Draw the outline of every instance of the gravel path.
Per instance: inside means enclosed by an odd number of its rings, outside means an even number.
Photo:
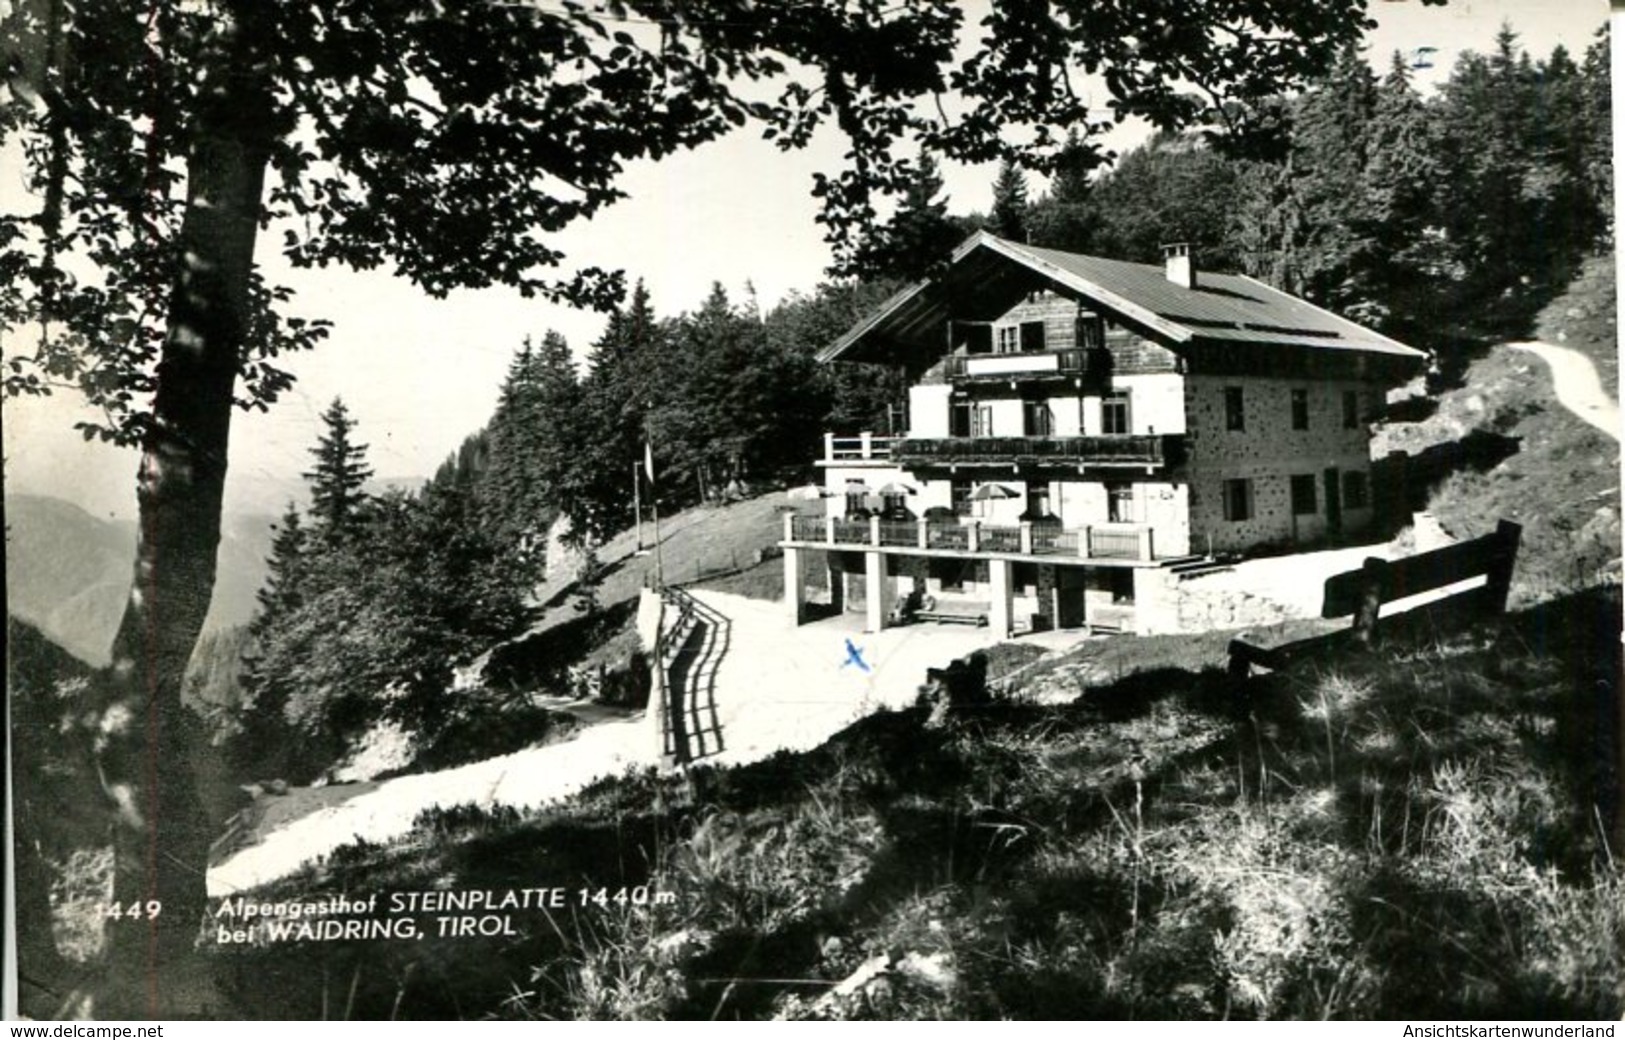
[[[729,651],[718,668],[716,701],[724,750],[704,761],[723,766],[759,761],[781,750],[799,751],[818,746],[852,722],[879,709],[910,705],[928,669],[992,644],[990,630],[924,625],[863,634],[860,615],[847,614],[797,628],[790,625],[781,604],[698,590],[693,594],[729,618],[732,627]],[[565,741],[434,773],[406,776],[358,789],[356,795],[282,824],[256,844],[241,849],[208,871],[209,895],[220,898],[289,875],[305,863],[355,841],[386,842],[406,833],[423,810],[467,804],[532,808],[565,799],[599,779],[656,765],[659,740],[649,719],[641,713],[633,718],[593,722]],[[847,640],[863,664],[854,663]]]
[[[1574,349],[1536,341],[1527,341],[1508,344],[1511,348],[1532,353],[1546,362],[1552,372],[1554,391],[1560,402],[1576,416],[1616,440],[1620,439],[1621,416],[1619,406],[1605,391],[1595,367],[1589,358]]]

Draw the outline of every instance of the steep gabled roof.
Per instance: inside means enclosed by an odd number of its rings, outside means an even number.
[[[957,248],[944,272],[935,279],[919,282],[896,294],[878,311],[819,354],[819,360],[894,360],[899,350],[930,346],[950,317],[1003,314],[1040,280],[1061,292],[1091,301],[1129,326],[1183,354],[1199,353],[1202,344],[1224,342],[1362,352],[1412,360],[1422,359],[1421,352],[1247,276],[1200,271],[1194,289],[1169,281],[1162,266],[1099,258],[1014,243],[980,231]]]

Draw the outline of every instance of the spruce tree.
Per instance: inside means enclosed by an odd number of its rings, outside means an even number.
[[[1432,309],[1431,300],[1445,263],[1431,231],[1436,219],[1431,205],[1434,188],[1441,175],[1425,106],[1411,84],[1409,64],[1402,54],[1394,52],[1389,72],[1379,86],[1368,132],[1368,161],[1365,173],[1365,217],[1374,247],[1371,292],[1386,305],[1385,328],[1403,339],[1420,333]]]
[[[1588,48],[1582,65],[1584,142],[1583,163],[1585,183],[1597,224],[1591,245],[1606,248],[1611,238],[1614,212],[1612,148],[1612,88],[1609,28],[1605,23],[1597,32],[1595,42]]]
[[[1028,241],[1028,222],[1029,212],[1028,189],[1025,173],[1007,158],[1001,165],[993,185],[993,200],[989,230],[1007,240],[1024,243]]]
[[[278,619],[298,609],[304,598],[308,561],[308,533],[294,504],[290,502],[281,521],[273,527],[273,536],[265,583],[256,593],[258,608],[249,629],[251,635],[258,636],[275,624]]]
[[[1028,215],[1028,227],[1032,244],[1074,252],[1091,253],[1098,251],[1097,240],[1100,217],[1092,202],[1090,175],[1103,161],[1098,145],[1086,145],[1075,129],[1070,131],[1059,156],[1048,193],[1031,206]]]
[[[489,428],[489,458],[481,490],[486,529],[502,544],[513,546],[536,538],[548,527],[577,486],[579,471],[575,453],[580,437],[580,392],[567,340],[550,330],[538,345],[527,338],[510,368]]]
[[[355,424],[341,398],[336,398],[320,418],[325,429],[312,453],[316,461],[313,469],[302,474],[310,484],[312,495],[312,515],[317,535],[325,542],[332,543],[346,536],[353,528],[358,510],[368,497],[362,489],[374,473],[366,461],[366,445],[354,442]]]
[[[1303,293],[1314,301],[1359,319],[1373,320],[1372,268],[1376,262],[1377,246],[1370,233],[1370,221],[1366,210],[1365,177],[1368,149],[1368,133],[1376,102],[1376,79],[1362,56],[1352,47],[1345,51],[1328,77],[1296,104],[1291,158],[1293,177],[1290,188],[1302,210],[1305,235],[1297,244],[1297,266],[1303,278]]]
[[[642,461],[648,410],[661,391],[656,371],[667,344],[667,330],[657,318],[645,284],[638,281],[627,304],[612,313],[605,330],[589,351],[587,372],[581,384],[581,432],[576,460],[576,493],[572,498],[571,526],[601,539],[633,523],[630,486],[633,465]]]
[[[865,238],[855,249],[853,260],[835,273],[869,279],[919,279],[946,262],[952,250],[969,232],[965,225],[949,216],[940,169],[930,153],[922,151],[909,166],[911,174],[907,187],[892,218]]]

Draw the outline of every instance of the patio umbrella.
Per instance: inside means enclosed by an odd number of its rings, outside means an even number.
[[[913,495],[917,493],[915,488],[899,482],[887,483],[877,492],[882,495]]]
[[[979,503],[977,509],[978,515],[984,517],[988,515],[985,503],[995,500],[1016,498],[1020,496],[1019,492],[1005,485],[994,483],[985,483],[978,486],[972,493],[970,497],[973,502]]]
[[[978,486],[971,494],[971,500],[979,502],[1000,499],[1009,499],[1019,497],[1019,492],[1005,485],[994,483],[986,483]]]
[[[794,501],[813,500],[834,497],[835,493],[816,483],[810,482],[805,485],[792,488],[787,491],[787,497]]]

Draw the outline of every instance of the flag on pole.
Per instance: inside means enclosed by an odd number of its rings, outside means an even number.
[[[649,483],[653,486],[655,482],[655,474],[651,443],[646,440],[645,444],[644,467]]]

